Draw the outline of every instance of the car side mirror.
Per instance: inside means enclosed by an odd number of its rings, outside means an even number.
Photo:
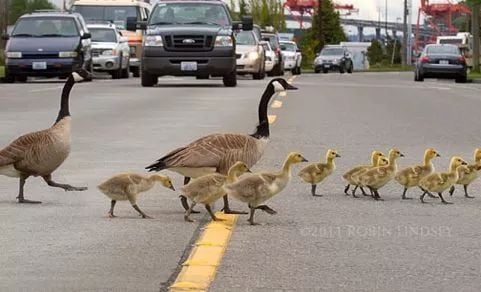
[[[245,31],[249,31],[253,30],[253,20],[252,16],[243,16],[242,19],[242,29]]]
[[[81,37],[81,39],[87,39],[91,38],[91,33],[89,32],[85,32]]]
[[[297,47],[296,52],[300,53],[301,51],[302,50],[298,48]]]
[[[127,21],[126,28],[128,31],[135,31],[138,29],[145,30],[147,26],[147,21],[137,21],[137,18],[135,17],[127,17]]]

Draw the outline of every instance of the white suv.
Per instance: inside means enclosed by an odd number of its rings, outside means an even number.
[[[302,56],[300,49],[298,48],[296,43],[292,41],[280,41],[280,47],[282,52],[284,63],[284,69],[287,70],[291,70],[292,74],[297,75],[301,74],[301,70]]]

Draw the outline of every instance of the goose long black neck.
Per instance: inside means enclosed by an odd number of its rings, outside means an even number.
[[[75,82],[74,77],[71,75],[67,80],[63,88],[62,93],[61,99],[60,110],[57,118],[55,122],[55,124],[57,123],[64,118],[68,116],[70,116],[69,107],[69,96],[72,88]]]
[[[268,117],[267,113],[269,102],[272,97],[275,93],[272,84],[269,84],[264,92],[262,96],[259,104],[258,113],[259,123],[256,131],[252,136],[258,139],[263,138],[268,138],[270,135]]]

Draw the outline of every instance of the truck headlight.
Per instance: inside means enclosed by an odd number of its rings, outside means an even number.
[[[217,36],[215,40],[215,47],[233,47],[233,40],[231,36]]]
[[[22,58],[22,53],[20,52],[6,52],[6,57],[9,58]]]
[[[160,35],[157,35],[153,36],[146,36],[144,39],[144,46],[148,46],[157,47],[163,46],[163,43],[162,38]]]
[[[113,49],[111,50],[104,50],[102,53],[103,56],[115,56],[117,55],[117,51]]]
[[[74,51],[60,51],[59,53],[59,57],[62,58],[74,58],[78,56],[78,53]]]
[[[250,60],[255,60],[259,58],[259,54],[260,53],[256,52],[252,51],[254,52],[250,52],[247,54],[247,58]]]

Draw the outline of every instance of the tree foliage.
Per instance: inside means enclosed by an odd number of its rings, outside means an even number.
[[[384,62],[382,61],[387,59],[387,57],[384,53],[383,49],[379,40],[375,39],[374,38],[371,42],[371,46],[367,49],[367,56],[369,63],[371,66],[376,65],[383,63]]]
[[[9,24],[14,24],[19,17],[24,14],[32,12],[36,10],[45,9],[54,9],[56,6],[47,0],[11,0],[9,7]]]
[[[254,23],[255,23],[263,27],[271,26],[280,31],[285,30],[285,18],[283,6],[280,0],[238,0],[238,10],[233,0],[231,0],[231,15],[234,20],[241,20],[242,16],[247,15],[252,15]]]

